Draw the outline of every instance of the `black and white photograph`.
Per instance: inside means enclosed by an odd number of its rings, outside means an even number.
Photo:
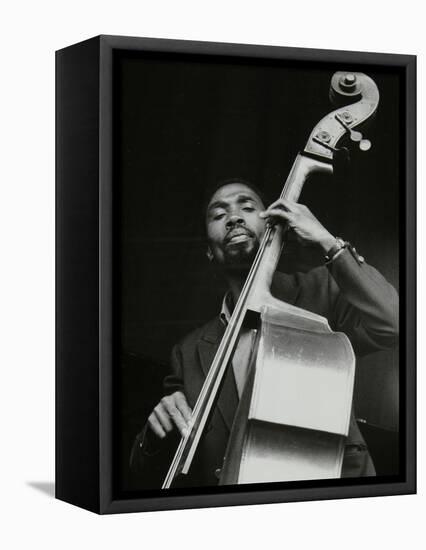
[[[102,513],[396,494],[413,491],[414,474],[413,321],[412,250],[413,154],[412,99],[413,57],[399,56],[100,36],[57,52],[57,226],[56,497]],[[92,480],[87,486],[74,483],[80,478]],[[81,459],[73,460],[76,445]]]
[[[400,396],[399,330],[400,215],[403,198],[404,136],[403,79],[398,69],[368,65],[325,63],[244,56],[179,55],[118,50],[114,58],[113,179],[115,246],[113,275],[116,292],[114,318],[116,338],[115,383],[115,490],[124,497],[143,496],[145,490],[195,489],[273,483],[310,486],[319,481],[367,483],[401,479]]]
[[[421,279],[425,264],[424,107],[424,18],[420,3],[322,2],[147,0],[49,2],[21,0],[2,9],[1,164],[1,312],[2,524],[0,543],[3,548],[134,550],[232,549],[399,550],[424,546],[425,456],[424,292]]]

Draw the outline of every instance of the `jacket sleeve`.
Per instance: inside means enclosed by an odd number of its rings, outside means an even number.
[[[178,344],[173,347],[171,357],[171,369],[170,374],[165,377],[163,384],[164,395],[169,395],[177,391],[184,392],[183,375],[182,354],[181,350],[181,346]]]
[[[150,429],[146,421],[141,431],[137,434],[131,450],[129,462],[130,469],[132,473],[133,485],[142,489],[160,488],[163,482],[175,451],[179,440],[179,435],[174,433],[170,434],[161,441]],[[171,373],[164,379],[164,395],[168,395],[177,391],[183,391],[182,368],[180,358],[181,356],[179,344],[172,349],[171,364]]]
[[[376,351],[395,347],[398,341],[399,327],[399,299],[396,291],[377,270],[363,261],[361,262],[350,250],[346,249],[327,265],[330,274],[329,281],[329,303],[330,313],[329,320],[333,330],[341,331],[347,334],[357,355],[363,355]]]

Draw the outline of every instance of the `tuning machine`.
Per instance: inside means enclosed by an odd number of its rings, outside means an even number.
[[[345,129],[348,133],[351,140],[352,141],[359,144],[360,151],[367,151],[371,148],[371,144],[370,140],[364,138],[361,132],[353,130],[349,125],[353,122],[352,114],[348,111],[343,111],[336,114],[335,118]]]
[[[331,136],[326,130],[321,130],[313,137],[313,141],[321,145],[334,153],[334,157],[335,165],[339,172],[345,170],[349,162],[350,158],[349,150],[346,147],[336,148],[330,145]]]

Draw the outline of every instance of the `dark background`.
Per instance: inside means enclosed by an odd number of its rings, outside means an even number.
[[[378,113],[365,134],[374,144],[368,153],[352,150],[350,167],[340,167],[333,178],[317,177],[306,184],[300,198],[332,233],[350,241],[364,257],[398,289],[399,194],[401,169],[400,150],[400,79],[398,73],[365,67],[295,64],[202,56],[167,55],[120,52],[114,60],[114,136],[116,267],[115,275],[117,284],[116,321],[121,339],[117,346],[120,368],[115,381],[119,388],[120,488],[129,488],[127,468],[129,450],[132,440],[161,396],[161,381],[166,372],[172,346],[189,332],[218,313],[225,288],[205,257],[203,206],[206,191],[217,178],[241,177],[253,181],[273,200],[278,197],[297,152],[303,148],[312,129],[323,116],[333,109],[327,96],[331,77],[335,70],[357,70],[365,72],[375,80],[381,95]],[[396,352],[381,352],[361,359],[358,363],[354,398],[356,414],[368,422],[376,455],[376,466],[382,464],[382,473],[394,473],[397,464],[396,447],[386,446],[397,441],[399,409],[398,386],[398,357]],[[323,261],[317,250],[293,245],[287,248],[280,263],[281,271],[306,270]]]

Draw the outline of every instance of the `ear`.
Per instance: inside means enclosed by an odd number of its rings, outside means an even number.
[[[206,253],[207,257],[210,262],[214,260],[213,259],[214,257],[212,252],[209,246],[208,245]]]

